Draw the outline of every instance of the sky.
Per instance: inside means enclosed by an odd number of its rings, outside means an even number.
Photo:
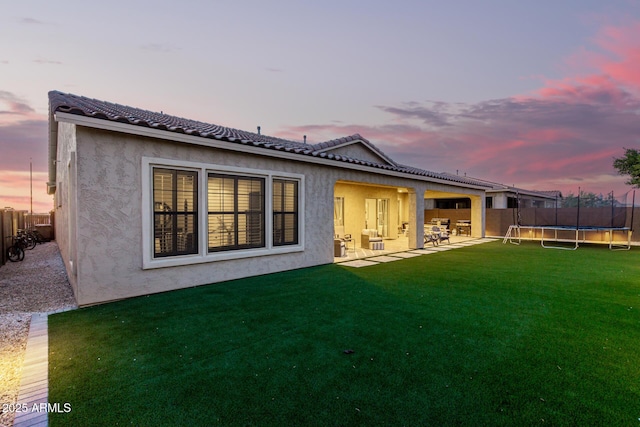
[[[31,210],[30,189],[33,185],[33,212],[49,212],[54,199],[46,194],[48,146],[48,91],[56,90],[248,131],[260,126],[263,134],[314,143],[359,133],[397,162],[437,172],[456,173],[531,190],[560,190],[565,195],[583,191],[621,196],[632,189],[612,166],[613,158],[624,156],[624,148],[640,148],[640,0],[460,0],[384,1],[368,0],[279,1],[115,0],[105,3],[78,1],[0,0],[0,189],[0,206]]]

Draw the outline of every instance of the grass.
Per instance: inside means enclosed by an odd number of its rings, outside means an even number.
[[[639,425],[640,414],[640,251],[612,252],[601,246],[585,246],[576,251],[545,250],[533,243],[516,246],[495,242],[358,269],[328,265],[144,297],[54,315],[49,318],[49,402],[72,403],[71,413],[50,414],[51,425],[422,425]]]

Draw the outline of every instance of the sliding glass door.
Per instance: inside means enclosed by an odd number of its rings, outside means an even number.
[[[378,235],[382,237],[389,237],[389,199],[365,199],[365,226],[369,229],[375,229],[378,231]]]

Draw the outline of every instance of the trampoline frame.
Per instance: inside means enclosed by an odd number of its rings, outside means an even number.
[[[521,229],[529,229],[533,237],[525,240],[537,240],[534,230],[540,230],[540,240],[542,248],[547,248],[567,250],[574,250],[578,249],[580,243],[607,243],[610,250],[630,250],[631,246],[631,238],[633,231],[633,218],[635,202],[635,190],[633,190],[630,227],[614,227],[614,210],[615,206],[613,190],[610,194],[611,198],[611,226],[580,226],[580,200],[581,190],[579,186],[577,200],[576,225],[549,225],[544,226],[540,225],[521,225],[520,204],[520,197],[517,191],[516,196],[517,203],[514,212],[514,225],[510,225],[508,230],[504,237],[503,244],[509,241],[511,244],[520,245],[522,240]],[[599,241],[586,241],[586,232],[603,232],[608,234],[608,242],[606,238]],[[569,246],[545,245],[545,230],[553,231],[553,238],[550,238],[546,241],[565,242],[574,243],[573,247]],[[626,245],[622,243],[614,243],[613,236],[616,231],[627,233],[627,238]],[[575,231],[575,237],[571,238],[558,238],[558,231]],[[556,195],[556,224],[558,221],[557,213],[558,205],[558,199]],[[579,238],[582,231],[582,239]]]
[[[535,236],[535,230],[540,230],[540,242],[542,247],[546,248],[568,250],[575,250],[579,248],[580,243],[592,243],[599,244],[603,243],[608,244],[609,250],[630,250],[632,230],[628,227],[600,227],[586,226],[582,227],[568,226],[539,226],[517,225],[511,225],[504,237],[503,244],[508,241],[512,244],[519,245],[523,239],[522,236],[522,229],[533,231]],[[606,238],[599,241],[586,241],[586,232],[597,232],[608,233],[608,242]],[[565,242],[572,243],[574,246],[562,246],[545,244],[545,230],[553,232],[552,237],[546,238],[547,242]],[[626,244],[622,242],[616,243],[613,238],[615,232],[626,232],[627,236]],[[574,238],[558,238],[558,231],[575,232]],[[526,240],[539,240],[535,238],[523,238]]]

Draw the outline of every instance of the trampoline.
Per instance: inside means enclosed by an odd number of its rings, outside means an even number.
[[[606,207],[590,208],[586,209],[598,210],[598,215],[591,214],[586,219],[583,213],[582,222],[580,216],[580,190],[577,199],[577,207],[571,208],[559,215],[557,201],[554,220],[548,214],[533,218],[532,224],[522,224],[519,196],[514,213],[514,225],[510,225],[502,243],[520,244],[522,240],[539,240],[543,248],[570,250],[575,250],[583,243],[607,244],[610,250],[629,250],[631,246],[633,215],[635,200],[635,191],[633,195],[633,201],[629,210],[626,205],[615,201],[613,193],[610,193],[611,207],[608,218],[603,218],[603,212],[607,211]],[[575,221],[571,220],[566,213],[572,213],[571,209],[575,209]],[[626,218],[630,209],[630,220]]]
[[[628,227],[603,227],[585,226],[581,227],[569,226],[540,226],[518,225],[511,225],[506,233],[503,243],[508,242],[519,245],[522,239],[529,240],[540,240],[542,248],[548,248],[570,250],[576,250],[581,243],[607,243],[610,250],[629,250],[631,247],[631,240],[632,230]],[[616,232],[626,236],[626,240],[613,239]],[[550,242],[562,242],[569,243],[569,245],[551,245]],[[523,230],[529,236],[522,237]],[[601,238],[597,238],[598,234]]]

